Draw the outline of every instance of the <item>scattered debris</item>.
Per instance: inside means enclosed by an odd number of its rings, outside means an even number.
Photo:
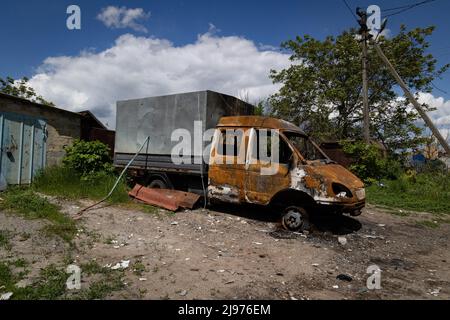
[[[339,289],[339,286],[337,285],[333,285],[333,289]]]
[[[367,235],[361,234],[360,236],[367,239],[378,239],[383,240],[386,238],[382,236],[371,235]]]
[[[347,238],[343,236],[339,236],[338,238],[338,242],[343,246],[345,246],[347,243]]]
[[[172,225],[178,225],[178,223],[179,222],[175,221],[170,224]]]
[[[8,300],[12,297],[13,293],[12,292],[8,292],[8,293],[3,294],[0,296],[0,300]]]
[[[147,278],[139,278],[139,281],[147,281]]]
[[[346,274],[340,274],[335,278],[342,281],[350,282],[354,279],[352,277]]]
[[[434,296],[436,297],[439,296],[440,292],[442,288],[438,288],[433,290],[432,291],[431,289],[429,293]]]
[[[181,290],[183,291],[179,292],[179,295],[182,296],[186,296],[188,292],[186,291],[188,290]]]
[[[119,263],[118,263],[110,268],[113,270],[124,269],[127,269],[129,266],[130,260],[123,260]]]

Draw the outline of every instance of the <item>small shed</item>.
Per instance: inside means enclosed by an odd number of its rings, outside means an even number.
[[[0,93],[0,189],[8,184],[29,184],[39,170],[47,166],[52,166],[60,164],[65,154],[64,147],[71,145],[74,140],[83,138],[83,127],[86,132],[89,128],[98,127],[102,130],[106,128],[91,114],[81,114],[41,104],[6,94]]]

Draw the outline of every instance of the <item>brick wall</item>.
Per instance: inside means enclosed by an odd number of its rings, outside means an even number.
[[[0,111],[12,113],[24,114],[42,119],[46,121],[48,134],[46,159],[47,159],[46,165],[49,166],[60,164],[64,154],[64,146],[71,145],[74,139],[80,138],[81,128],[81,115],[56,108],[33,103],[26,100],[0,94]]]

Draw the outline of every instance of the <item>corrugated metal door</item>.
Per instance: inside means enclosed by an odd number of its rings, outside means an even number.
[[[45,157],[46,153],[46,123],[44,120],[29,116],[20,114],[0,112],[0,188],[5,184],[16,185],[27,184],[31,183],[37,172],[45,166],[46,161]]]

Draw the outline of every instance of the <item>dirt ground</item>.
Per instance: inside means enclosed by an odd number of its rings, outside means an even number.
[[[39,269],[51,263],[64,264],[69,254],[77,265],[92,261],[104,266],[110,266],[124,260],[130,260],[130,266],[125,270],[124,289],[111,293],[107,298],[122,299],[332,299],[450,299],[450,251],[448,247],[450,235],[450,224],[443,224],[436,228],[429,228],[416,222],[434,218],[426,213],[404,217],[393,214],[396,210],[385,210],[369,206],[360,217],[321,218],[315,221],[316,229],[306,235],[284,232],[268,212],[255,208],[217,207],[207,210],[201,209],[170,214],[158,209],[156,214],[115,206],[107,206],[86,213],[80,221],[74,249],[58,239],[49,240],[37,232],[44,222],[26,220],[0,211],[0,227],[13,233],[10,250],[0,249],[0,260],[22,258],[31,263],[30,278],[37,274]],[[381,290],[367,290],[367,268],[374,264],[381,268]],[[51,199],[61,205],[63,212],[72,215],[90,202],[74,203]],[[349,281],[336,279],[340,275],[347,275]]]

